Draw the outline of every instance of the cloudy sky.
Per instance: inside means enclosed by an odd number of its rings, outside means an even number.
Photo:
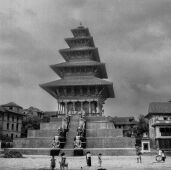
[[[169,101],[171,98],[171,0],[0,0],[0,104],[4,104],[12,101],[26,108],[30,106],[38,107],[43,110],[57,110],[56,100],[38,86],[42,83],[45,83],[59,78],[49,67],[49,65],[65,61],[58,53],[59,49],[67,47],[64,38],[72,36],[70,29],[78,26],[81,21],[84,26],[88,27],[91,33],[94,38],[95,44],[99,49],[101,61],[106,63],[107,70],[109,79],[113,82],[116,95],[116,99],[108,99],[105,106],[105,111],[107,115],[111,115],[126,116],[130,115],[134,116],[147,113],[149,102],[156,101]]]

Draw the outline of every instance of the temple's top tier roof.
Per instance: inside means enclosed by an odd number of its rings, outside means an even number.
[[[84,27],[85,26],[80,25],[80,26],[74,29],[71,29],[72,34],[73,32],[74,37],[84,37],[91,36],[89,32],[89,29]]]

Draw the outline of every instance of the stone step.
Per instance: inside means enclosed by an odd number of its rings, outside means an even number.
[[[121,129],[108,129],[104,128],[106,129],[87,129],[86,132],[86,137],[118,137],[118,136],[122,137],[123,135],[123,130]]]
[[[44,123],[40,123],[40,130],[56,130],[60,127],[62,126],[62,121],[58,121],[56,122],[52,122]]]
[[[52,149],[48,148],[8,148],[5,150],[12,151],[18,151],[22,153],[22,154],[29,155],[50,155],[50,150]]]
[[[57,130],[28,130],[28,134],[27,137],[29,138],[33,138],[36,137],[34,138],[39,137],[53,137],[57,135]]]
[[[53,138],[18,138],[14,139],[13,144],[14,149],[15,147],[18,148],[52,148],[52,142]]]
[[[62,149],[60,150],[60,154],[64,152],[66,156],[74,156],[74,149],[73,148],[71,149]]]
[[[76,116],[74,116],[70,118],[69,130],[67,134],[66,141],[66,145],[65,143],[64,149],[73,149],[74,141],[74,137],[76,136],[77,132],[78,125],[79,121],[79,118]]]
[[[86,124],[86,129],[115,129],[113,122],[103,121],[87,121]]]
[[[86,147],[91,148],[134,148],[135,146],[135,138],[123,137],[87,137],[86,140]]]

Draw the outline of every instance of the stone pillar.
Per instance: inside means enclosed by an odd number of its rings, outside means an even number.
[[[100,113],[99,102],[97,100],[96,104],[97,102],[97,113],[99,114]]]
[[[57,113],[59,110],[59,104],[57,100]]]
[[[65,102],[65,114],[67,115],[68,114],[67,109],[67,102]]]
[[[81,113],[83,110],[83,103],[84,102],[80,101],[81,105]]]
[[[91,101],[89,101],[89,115],[91,112]]]
[[[60,114],[62,111],[62,106],[60,102]]]
[[[60,103],[58,101],[58,111],[60,114]]]
[[[66,112],[64,111],[65,109],[63,104],[62,106],[63,114]]]
[[[73,102],[73,109],[75,113],[75,102]]]

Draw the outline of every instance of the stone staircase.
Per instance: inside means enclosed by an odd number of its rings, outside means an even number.
[[[94,155],[98,155],[96,154],[101,153],[104,155],[135,155],[135,138],[123,137],[123,133],[122,129],[115,129],[113,122],[107,117],[102,117],[98,116],[100,117],[96,117],[92,118],[88,117],[86,119],[86,149],[83,151],[92,151],[90,152]]]
[[[66,139],[66,143],[63,149],[61,149],[61,153],[64,152],[65,152],[65,154],[69,156],[73,156],[73,148],[74,138],[77,134],[77,130],[79,123],[79,119],[81,118],[77,115],[75,115],[70,118],[69,131],[68,131]]]

